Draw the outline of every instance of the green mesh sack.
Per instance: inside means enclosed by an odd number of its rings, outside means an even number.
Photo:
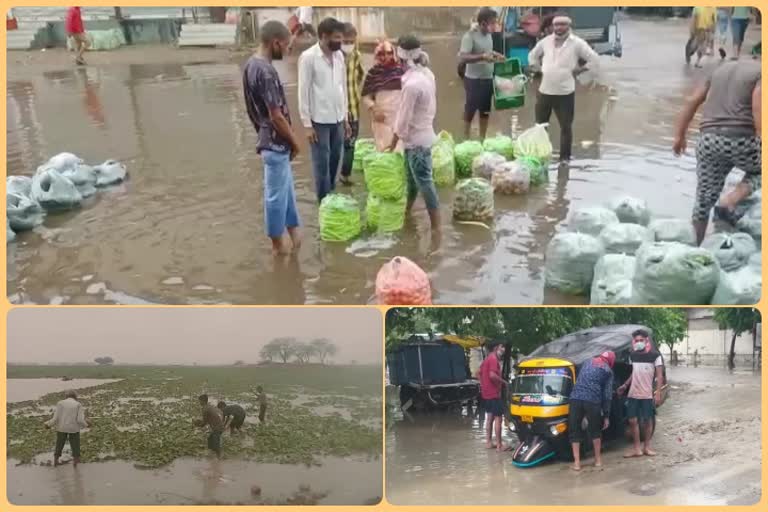
[[[514,144],[512,138],[504,135],[500,135],[486,139],[483,143],[484,150],[490,152],[499,154],[510,160],[514,159]]]
[[[369,229],[381,232],[391,232],[400,231],[403,227],[405,219],[406,209],[406,197],[404,196],[398,200],[388,200],[382,199],[374,194],[369,194],[366,207],[367,225]]]
[[[353,163],[352,167],[353,171],[362,172],[363,170],[363,166],[364,158],[376,151],[375,143],[373,139],[358,139],[355,144],[353,156]]]
[[[526,156],[520,156],[516,161],[522,166],[528,169],[530,176],[530,183],[531,187],[544,185],[549,181],[548,168],[548,163],[542,161],[534,157]]]
[[[401,199],[405,194],[406,183],[405,166],[405,161],[403,155],[397,152],[374,152],[364,157],[364,170],[366,186],[370,192],[383,199],[396,200]]]
[[[441,131],[431,150],[433,173],[433,179],[436,186],[444,186],[455,184],[456,175],[454,153],[455,144],[452,136],[447,131]]]
[[[456,177],[459,179],[463,179],[471,177],[472,173],[472,164],[474,159],[484,151],[483,144],[478,141],[468,140],[470,141],[465,141],[455,146],[454,151],[456,167]]]
[[[490,182],[482,178],[471,178],[459,182],[455,188],[455,192],[453,208],[453,215],[457,220],[466,221],[484,221],[492,219],[494,215],[494,193],[493,188]]]
[[[320,230],[321,240],[331,242],[342,242],[350,240],[360,234],[361,230],[361,216],[358,202],[351,196],[339,194],[330,194],[322,200],[319,210]]]

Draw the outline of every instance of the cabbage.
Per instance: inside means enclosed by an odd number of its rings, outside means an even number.
[[[496,153],[504,157],[508,160],[514,159],[514,144],[512,138],[504,135],[497,135],[496,137],[486,138],[483,144],[483,149],[488,152]]]
[[[584,295],[589,293],[593,278],[595,266],[604,253],[602,243],[595,237],[580,233],[565,232],[554,235],[547,248],[545,258],[545,285],[571,295]]]
[[[488,181],[481,178],[470,178],[459,182],[456,187],[455,192],[453,208],[453,215],[455,219],[466,221],[482,221],[492,219],[494,215],[494,198],[493,189],[491,185]]]
[[[539,124],[523,132],[514,142],[514,153],[517,158],[526,157],[532,157],[542,163],[547,163],[551,160],[553,149],[547,130],[547,124]]]
[[[366,205],[367,223],[369,229],[376,230],[380,232],[392,232],[401,230],[404,224],[406,213],[406,203],[407,201],[405,196],[398,200],[388,200],[382,199],[374,194],[369,194]]]
[[[594,236],[598,236],[603,229],[609,225],[619,223],[619,219],[614,212],[606,208],[598,207],[586,207],[575,210],[572,214],[568,222],[568,231],[584,233]]]
[[[436,186],[454,185],[456,179],[454,149],[455,144],[451,135],[445,131],[441,131],[436,141],[431,150],[433,171],[433,179]]]
[[[358,139],[355,143],[353,157],[352,169],[359,172],[363,172],[363,164],[365,157],[376,151],[375,143],[373,139]]]
[[[474,158],[472,164],[472,176],[486,179],[490,181],[492,178],[494,170],[499,166],[504,164],[508,161],[503,156],[496,153],[484,152]]]
[[[350,240],[360,234],[361,230],[361,217],[359,207],[357,201],[350,196],[339,194],[331,194],[322,199],[319,211],[320,223],[321,240],[333,242],[338,241],[342,242]]]
[[[521,165],[527,168],[530,174],[530,182],[531,186],[540,186],[548,182],[549,178],[548,173],[548,165],[546,162],[542,162],[536,158],[523,156],[516,159],[516,161]]]
[[[654,238],[654,241],[661,242],[677,242],[693,246],[696,245],[696,235],[692,224],[689,220],[677,219],[658,219],[653,221],[649,224],[649,228]]]
[[[590,303],[604,305],[632,304],[632,281],[635,271],[635,257],[618,254],[606,254],[598,260],[594,270],[594,277],[591,290]]]
[[[746,233],[716,233],[706,237],[700,246],[711,251],[718,260],[721,269],[727,272],[733,271],[747,265],[751,255],[758,251],[757,245],[750,235]]]
[[[638,224],[646,226],[650,223],[650,213],[647,204],[644,200],[626,196],[616,198],[610,202],[610,207],[617,215],[620,221],[624,223],[629,223]]]
[[[634,255],[640,246],[644,243],[653,241],[653,235],[646,227],[638,224],[622,223],[616,223],[606,226],[601,232],[599,237],[605,247],[606,253],[613,254],[621,254]]]
[[[456,177],[459,179],[469,178],[472,174],[472,164],[475,158],[483,152],[483,147],[482,143],[478,141],[469,140],[461,143],[455,146],[454,152],[456,167]]]
[[[364,162],[364,171],[366,184],[369,191],[374,194],[383,199],[397,200],[402,198],[405,194],[406,188],[405,160],[402,154],[398,152],[374,152],[365,157]]]

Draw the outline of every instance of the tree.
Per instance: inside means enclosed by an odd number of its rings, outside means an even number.
[[[282,363],[286,363],[294,356],[296,347],[296,339],[291,337],[280,337],[272,340],[263,347],[260,352],[260,357],[265,360],[270,362],[278,358]]]
[[[735,369],[735,349],[736,339],[742,334],[749,331],[754,332],[756,324],[760,322],[760,312],[752,308],[723,308],[715,310],[714,319],[721,330],[731,329],[732,333],[731,345],[728,360],[728,365],[729,369]]]
[[[103,356],[105,357],[98,357],[94,359],[94,362],[101,366],[106,366],[111,365],[115,362],[113,358],[108,356]]]
[[[294,355],[298,363],[302,364],[306,364],[310,362],[311,358],[316,354],[315,349],[312,345],[303,342],[295,343]]]
[[[330,340],[325,338],[318,338],[311,341],[310,345],[314,350],[314,355],[316,355],[320,363],[324,365],[327,359],[336,355],[338,351],[338,347]]]
[[[236,362],[235,360],[234,366],[244,366],[245,364],[246,363],[242,360],[237,360]]]

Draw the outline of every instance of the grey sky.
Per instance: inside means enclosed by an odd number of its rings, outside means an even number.
[[[119,363],[163,363],[188,364],[195,363],[228,364],[238,360],[255,363],[262,346],[274,337],[289,336],[307,340],[324,336],[332,340],[340,347],[335,362],[382,363],[382,315],[378,310],[371,308],[75,308],[15,309],[10,312],[8,325],[7,360],[12,363],[25,362],[39,363],[92,361],[96,356],[111,356]]]

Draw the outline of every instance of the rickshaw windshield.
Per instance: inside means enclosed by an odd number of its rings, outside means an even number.
[[[567,368],[548,368],[544,369],[538,368],[533,369],[521,368],[514,379],[513,395],[521,395],[521,402],[544,402],[554,404],[565,403],[572,389],[572,380],[570,372]]]

